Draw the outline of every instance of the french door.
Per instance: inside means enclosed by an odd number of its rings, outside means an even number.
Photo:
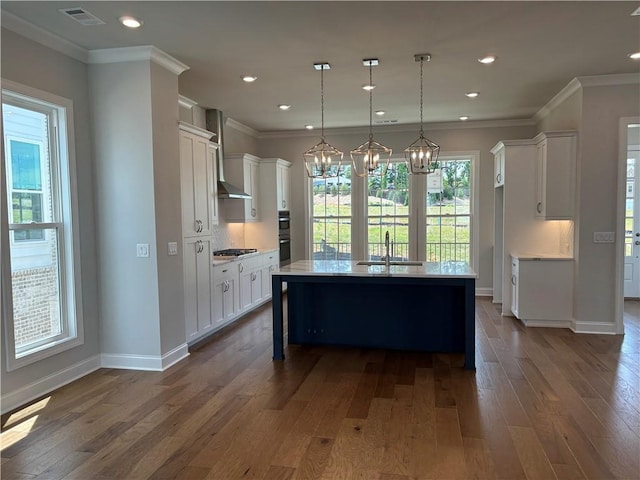
[[[628,128],[625,204],[624,275],[624,297],[635,298],[640,297],[640,169],[640,126],[631,124]]]

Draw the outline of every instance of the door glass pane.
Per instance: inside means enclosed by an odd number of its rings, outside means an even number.
[[[43,250],[39,244],[37,248],[25,247],[33,250],[26,259],[23,250],[25,246],[18,244],[11,245],[14,330],[16,349],[30,345],[60,334],[62,330],[60,304],[58,243],[55,229],[37,230],[42,233],[46,246]],[[14,235],[28,238],[32,232],[28,230],[13,230]]]
[[[409,206],[408,169],[404,163],[391,163],[384,177],[368,177],[367,218],[368,218],[367,233],[368,255],[370,260],[382,260],[387,254],[385,242],[386,235],[389,231],[389,256],[394,260],[408,260],[409,232],[408,228],[409,222]]]
[[[312,214],[312,229],[313,233],[312,246],[312,260],[351,260],[351,220],[352,216],[351,195],[351,166],[343,166],[339,178],[313,179],[312,184],[313,207]]]

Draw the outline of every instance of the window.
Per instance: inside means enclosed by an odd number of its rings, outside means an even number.
[[[74,207],[72,187],[75,183],[73,163],[73,145],[67,132],[72,132],[72,103],[68,100],[3,80],[2,100],[3,146],[3,178],[6,188],[6,197],[2,199],[3,232],[8,231],[8,248],[3,248],[3,283],[12,285],[10,290],[3,288],[4,326],[9,369],[15,369],[77,345],[83,342],[80,301],[79,258],[77,248],[77,230],[74,226]]]
[[[394,260],[463,261],[477,269],[477,202],[474,194],[477,190],[478,176],[474,174],[479,152],[444,152],[439,155],[439,168],[434,174],[410,176],[402,155],[393,155],[385,177],[351,177],[351,167],[343,167],[343,175],[338,178],[310,180],[310,228],[310,259],[379,260],[385,256],[385,235],[389,231],[390,253]]]
[[[408,260],[409,256],[409,176],[408,169],[404,161],[396,160],[390,163],[385,176],[379,177],[368,177],[367,215],[368,221],[367,234],[368,254],[369,260],[381,260],[386,255],[385,244],[385,237],[388,230],[391,244],[389,255],[394,260]]]
[[[312,232],[311,258],[317,260],[351,260],[351,231],[352,221],[351,188],[351,166],[343,166],[339,177],[322,179],[314,178],[312,182],[312,214],[311,218]]]

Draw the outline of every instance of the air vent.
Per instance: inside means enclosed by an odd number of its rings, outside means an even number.
[[[634,10],[631,14],[631,16],[640,16],[640,7],[638,7],[638,8]]]
[[[92,26],[104,24],[106,23],[100,19],[82,8],[78,7],[71,7],[73,8],[60,9],[59,12],[63,13],[79,23],[85,26]]]
[[[396,119],[392,119],[394,120],[378,120],[374,122],[377,124],[385,124],[398,123],[398,120]]]

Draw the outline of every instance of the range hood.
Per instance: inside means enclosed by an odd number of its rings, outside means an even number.
[[[224,120],[222,111],[215,109],[208,109],[205,113],[207,131],[216,132],[216,139],[220,146],[218,150],[218,166],[218,197],[225,199],[252,199],[251,195],[247,194],[244,190],[225,181],[224,172],[224,143],[223,130]]]

